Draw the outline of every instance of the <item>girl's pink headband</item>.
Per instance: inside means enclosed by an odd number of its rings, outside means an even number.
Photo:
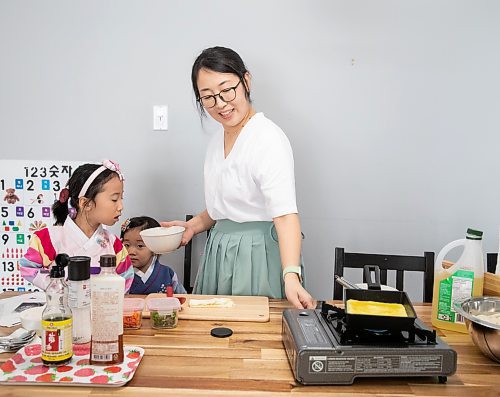
[[[78,196],[78,198],[84,197],[88,189],[97,177],[99,175],[104,171],[108,169],[117,173],[121,181],[125,180],[122,173],[120,170],[119,164],[114,162],[110,160],[104,160],[101,166],[94,171],[87,180],[83,186]]]

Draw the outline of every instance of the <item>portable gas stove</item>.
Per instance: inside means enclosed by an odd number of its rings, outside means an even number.
[[[356,377],[396,377],[437,376],[440,383],[446,383],[448,375],[455,373],[457,364],[457,353],[437,336],[435,331],[428,329],[417,317],[413,327],[408,330],[381,330],[351,329],[346,323],[344,310],[322,302],[321,309],[312,310],[300,309],[284,309],[282,328],[283,343],[296,380],[304,385],[335,384],[352,384]]]

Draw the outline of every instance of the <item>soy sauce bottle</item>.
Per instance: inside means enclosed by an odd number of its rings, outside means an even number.
[[[55,264],[53,264],[50,270],[50,282],[46,290],[46,297],[47,303],[42,315],[42,360],[43,364],[51,366],[58,366],[63,365],[69,362],[73,356],[72,341],[72,315],[71,310],[68,305],[68,287],[64,279],[65,275],[64,267],[67,266],[70,260],[69,256],[65,254],[58,254],[55,259]]]

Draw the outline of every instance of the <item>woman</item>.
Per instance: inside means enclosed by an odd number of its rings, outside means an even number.
[[[196,216],[186,223],[181,221],[163,222],[162,226],[181,225],[186,227],[181,244],[185,245],[196,234],[212,228],[194,287],[194,294],[257,295],[279,298],[286,297],[296,308],[314,308],[315,304],[311,296],[302,286],[301,233],[296,204],[292,149],[283,131],[261,113],[257,113],[252,106],[250,96],[250,75],[239,55],[231,49],[220,47],[204,49],[194,63],[191,78],[201,116],[208,114],[222,125],[223,129],[212,137],[207,150],[204,169],[206,210]]]

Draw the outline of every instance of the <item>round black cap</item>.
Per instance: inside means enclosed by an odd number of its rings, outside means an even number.
[[[52,265],[50,271],[50,277],[53,278],[60,278],[65,276],[65,272],[64,267],[68,265],[70,260],[70,258],[67,254],[61,253],[63,254],[58,254],[55,259],[55,264]]]
[[[217,327],[219,328],[213,328],[211,331],[211,335],[215,337],[222,338],[228,337],[232,335],[233,333],[233,331],[231,329],[222,327]]]
[[[73,281],[77,281],[86,280],[90,279],[90,264],[91,258],[86,256],[74,256],[70,258],[70,262],[68,266],[68,279]]]
[[[109,254],[107,255],[101,255],[100,258],[100,266],[103,267],[116,267],[116,256],[114,255]]]

